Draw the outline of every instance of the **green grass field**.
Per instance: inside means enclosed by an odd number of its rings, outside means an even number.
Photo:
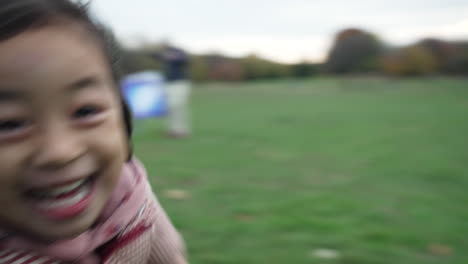
[[[342,79],[318,78],[317,79],[269,81],[237,84],[216,84],[196,85],[192,99],[194,137],[182,141],[163,138],[164,120],[137,121],[135,135],[135,151],[149,171],[154,188],[164,206],[187,241],[191,263],[269,263],[324,263],[369,264],[468,263],[468,79],[410,79],[396,80],[365,78]],[[165,190],[180,189],[189,192],[190,198],[178,200],[164,196]],[[320,259],[312,253],[321,248],[336,250],[340,255],[333,259]]]

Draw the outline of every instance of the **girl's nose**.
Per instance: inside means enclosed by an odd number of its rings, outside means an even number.
[[[85,147],[82,143],[78,132],[64,124],[56,124],[45,127],[40,133],[37,151],[35,154],[35,159],[34,163],[36,167],[43,168],[60,168],[70,163],[80,157],[84,152]]]

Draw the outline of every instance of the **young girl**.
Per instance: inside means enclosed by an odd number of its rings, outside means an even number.
[[[143,263],[186,263],[182,240],[152,193],[142,166],[131,154],[130,138],[131,130],[130,116],[117,85],[117,72],[105,31],[90,19],[83,6],[67,0],[1,0],[0,5],[0,250],[0,263],[79,263],[83,264],[104,263],[138,264]]]

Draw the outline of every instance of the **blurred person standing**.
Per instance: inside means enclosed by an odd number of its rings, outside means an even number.
[[[189,106],[188,106],[191,89],[191,84],[188,73],[189,59],[188,55],[182,49],[174,47],[166,43],[164,43],[160,54],[154,55],[163,62],[164,72],[167,87],[168,105],[168,136],[175,138],[181,138],[189,136],[191,133]]]

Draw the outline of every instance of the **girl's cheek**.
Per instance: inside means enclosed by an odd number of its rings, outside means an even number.
[[[123,124],[118,116],[112,114],[107,120],[97,127],[93,129],[91,129],[88,135],[88,139],[92,141],[92,145],[100,152],[107,153],[106,155],[112,156],[121,155],[125,155],[126,151],[127,140]]]
[[[0,147],[0,183],[12,182],[16,182],[21,181],[21,173],[27,166],[29,156],[30,157],[33,150],[33,145],[29,140],[24,142],[17,143],[15,144],[11,144],[7,146],[4,145]]]

